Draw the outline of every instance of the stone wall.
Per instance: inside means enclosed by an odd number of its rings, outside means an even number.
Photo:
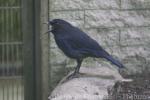
[[[149,67],[150,59],[150,44],[149,46],[150,40],[150,0],[50,0],[50,6],[49,4],[50,9],[49,13],[50,19],[60,18],[69,21],[69,22],[85,31],[86,33],[94,39],[100,44],[112,55],[116,58],[120,60],[128,69],[128,74],[130,74],[141,73],[141,72]],[[50,49],[51,49],[50,54],[51,71],[52,84],[56,83],[59,79],[63,76],[67,69],[74,67],[76,64],[74,60],[71,60],[66,57],[57,47],[55,43],[52,35],[51,34]],[[115,66],[101,59],[97,59],[89,58],[84,61],[84,64],[81,66],[111,66],[115,67]]]

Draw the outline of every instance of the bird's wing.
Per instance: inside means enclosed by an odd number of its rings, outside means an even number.
[[[101,48],[97,42],[91,38],[85,33],[79,29],[78,28],[73,28],[71,31],[67,31],[70,33],[68,34],[69,36],[67,39],[67,41],[72,43],[72,45],[76,48],[86,48],[90,49],[88,48],[95,49],[100,49]]]
[[[68,42],[71,48],[75,49],[82,54],[88,57],[88,56],[97,57],[99,58],[100,57],[104,58],[110,61],[114,64],[118,66],[119,68],[123,68],[124,67],[122,63],[119,63],[121,62],[115,59],[110,55],[109,54],[109,53],[104,50],[97,42],[89,37],[84,36],[84,37],[75,38],[75,37],[71,39],[72,38],[68,39],[67,43]]]
[[[75,48],[75,44],[73,47],[73,42],[71,42],[66,39],[59,39],[58,41],[57,39],[57,44],[60,49],[68,56],[74,58],[80,57],[85,55],[83,54],[87,54],[87,51],[83,50],[79,49],[81,48],[75,49],[74,46]]]
[[[109,55],[95,40],[91,38],[85,33],[79,29],[77,28],[75,28],[71,31],[67,31],[70,32],[71,32],[69,36],[66,40],[73,49],[75,49],[88,52],[89,53],[96,55]]]

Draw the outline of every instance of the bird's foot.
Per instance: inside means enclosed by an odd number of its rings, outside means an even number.
[[[73,73],[67,77],[67,80],[70,80],[74,78],[77,78],[81,75],[78,73]]]

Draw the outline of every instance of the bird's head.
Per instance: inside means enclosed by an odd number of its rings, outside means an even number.
[[[47,24],[52,26],[52,30],[59,29],[63,29],[68,28],[73,26],[68,22],[64,20],[60,19],[54,19],[54,20],[47,22],[49,23]]]
[[[55,31],[55,30],[59,30],[59,29],[67,29],[73,27],[70,23],[64,20],[61,19],[53,19],[53,20],[49,21],[46,23],[45,24],[48,24],[49,26],[51,26],[51,29],[48,32],[52,32],[53,33],[53,31]],[[47,33],[47,32],[46,33]]]
[[[52,25],[52,27],[58,26],[67,25],[71,26],[72,25],[68,22],[64,20],[60,19],[54,19],[51,21],[49,21],[49,25]]]

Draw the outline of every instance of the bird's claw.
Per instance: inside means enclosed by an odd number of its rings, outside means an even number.
[[[78,78],[79,77],[79,73],[73,73],[67,77],[67,80],[70,80],[74,78]]]

